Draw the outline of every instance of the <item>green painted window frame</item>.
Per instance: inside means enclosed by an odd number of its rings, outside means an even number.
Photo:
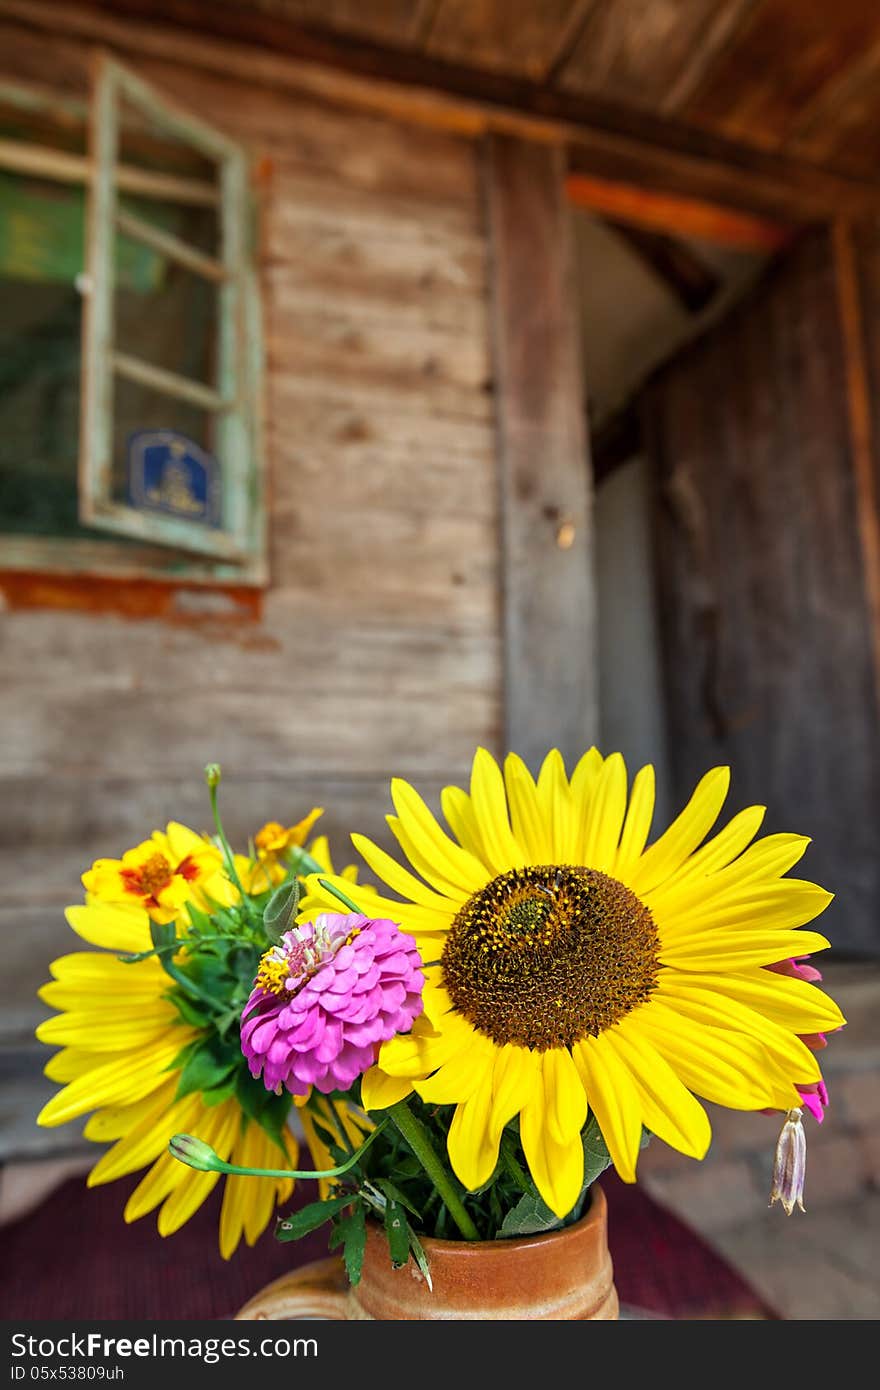
[[[177,106],[116,60],[100,52],[95,58],[91,100],[77,109],[89,122],[89,152],[87,158],[46,150],[11,152],[20,169],[87,185],[81,369],[81,417],[78,484],[81,523],[126,538],[126,543],[0,534],[0,569],[39,570],[223,584],[265,585],[268,576],[262,426],[262,343],[253,202],[250,198],[248,152],[221,132]],[[185,399],[218,413],[218,450],[223,472],[223,524],[216,531],[179,517],[143,512],[113,499],[110,492],[113,426],[113,389],[116,376],[134,377],[173,397]],[[216,390],[115,351],[113,339],[114,254],[116,230],[140,240],[219,284],[219,346]],[[140,109],[155,125],[218,163],[217,186],[127,168],[118,161],[122,101]],[[118,190],[129,185],[142,194],[217,205],[220,232],[218,256],[212,258],[118,208]],[[3,97],[46,109],[55,105],[51,97],[35,99],[26,89],[2,83]],[[59,97],[58,106],[70,115],[71,99]]]

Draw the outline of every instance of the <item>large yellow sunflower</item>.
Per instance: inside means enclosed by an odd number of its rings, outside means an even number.
[[[168,1154],[169,1139],[177,1132],[190,1132],[212,1146],[222,1159],[238,1166],[262,1168],[297,1167],[298,1143],[285,1128],[277,1134],[289,1161],[285,1166],[276,1144],[262,1126],[247,1116],[235,1094],[212,1102],[197,1090],[176,1099],[184,1049],[204,1034],[185,1023],[167,993],[172,982],[155,957],[127,965],[117,955],[151,951],[150,919],[167,921],[168,905],[160,900],[151,914],[139,900],[119,901],[119,875],[108,872],[91,879],[88,903],[67,909],[67,921],[77,935],[98,950],[81,950],[62,956],[49,966],[53,979],[39,990],[41,999],[59,1012],[36,1029],[39,1040],[62,1048],[48,1062],[45,1075],[62,1085],[38,1116],[39,1125],[56,1126],[90,1113],[84,1136],[99,1143],[112,1143],[89,1174],[89,1185],[103,1184],[149,1167],[124,1208],[125,1221],[133,1221],[158,1208],[158,1231],[167,1236],[181,1227],[204,1202],[220,1178],[217,1173],[199,1173]],[[228,1259],[242,1238],[252,1245],[267,1226],[278,1203],[286,1201],[294,1185],[288,1180],[227,1176],[220,1217],[220,1250]],[[220,854],[193,832],[176,825],[167,829],[173,848],[167,857],[176,863],[181,846],[206,869],[191,879],[191,899],[204,908],[209,887],[212,900],[229,904],[239,899],[236,888],[220,873]],[[236,855],[236,864],[246,891],[258,891],[267,866]],[[312,857],[331,867],[326,838],[310,844]],[[185,917],[177,924],[178,937],[186,932]],[[346,869],[343,879],[348,882],[357,871]]]
[[[351,838],[370,868],[403,902],[360,886],[358,908],[392,918],[417,939],[426,968],[425,1012],[409,1034],[387,1041],[362,1084],[365,1109],[386,1108],[414,1090],[427,1103],[456,1106],[448,1137],[449,1160],[465,1188],[480,1188],[496,1168],[501,1131],[517,1115],[523,1150],[541,1196],[561,1218],[581,1194],[584,1168],[581,1132],[591,1109],[621,1177],[633,1182],[643,1126],[682,1152],[701,1159],[710,1143],[710,1122],[697,1096],[734,1109],[791,1108],[801,1100],[796,1087],[820,1080],[816,1058],[799,1036],[836,1028],[844,1021],[834,1002],[809,983],[763,968],[829,946],[825,936],[797,929],[824,910],[832,895],[810,882],[785,877],[809,844],[805,837],[778,833],[755,841],[765,808],[747,807],[708,841],[729,789],[729,769],[707,772],[679,818],[646,849],[654,807],[654,769],[641,768],[628,792],[624,759],[590,749],[568,777],[559,751],[549,753],[535,782],[520,757],[510,754],[502,770],[484,749],[474,759],[469,793],[451,786],[441,796],[450,837],[409,783],[393,780],[390,827],[415,874],[361,835]],[[333,901],[312,877],[303,911]]]

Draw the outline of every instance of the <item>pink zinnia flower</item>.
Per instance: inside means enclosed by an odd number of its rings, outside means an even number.
[[[263,955],[253,989],[242,1015],[241,1043],[253,1077],[261,1076],[268,1091],[284,1086],[294,1095],[307,1095],[312,1085],[324,1093],[346,1089],[373,1064],[378,1044],[408,1030],[422,1011],[423,967],[414,940],[391,921],[354,914],[327,913],[285,932],[279,944]]]

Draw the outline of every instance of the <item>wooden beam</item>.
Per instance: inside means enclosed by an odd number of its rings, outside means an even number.
[[[880,500],[877,489],[875,457],[876,450],[872,424],[871,389],[867,360],[860,291],[852,228],[845,220],[838,220],[833,227],[832,241],[839,314],[843,341],[849,435],[856,489],[856,505],[865,581],[865,592],[870,619],[876,695],[880,702]]]
[[[487,174],[492,254],[492,308],[502,512],[502,587],[504,601],[505,743],[535,768],[551,746],[559,747],[568,763],[577,759],[597,735],[596,642],[592,556],[591,490],[578,333],[570,212],[564,194],[562,151],[494,135],[487,141]]]
[[[604,219],[606,224],[666,288],[671,291],[688,313],[696,315],[708,306],[722,288],[722,278],[701,260],[688,246],[663,233],[613,219]]]
[[[689,237],[745,251],[767,254],[776,252],[790,242],[794,232],[791,225],[728,209],[700,200],[655,191],[582,173],[570,173],[566,180],[566,191],[572,203],[623,223],[668,234]]]
[[[303,30],[262,12],[211,7],[211,35],[205,33],[205,7],[198,0],[115,0],[110,4],[66,5],[53,0],[0,0],[0,13],[34,29],[108,45],[125,55],[191,66],[251,84],[260,84],[474,137],[491,131],[571,147],[573,171],[730,207],[801,222],[880,213],[880,184],[715,137],[678,122],[500,74],[463,67],[407,50],[388,49]]]

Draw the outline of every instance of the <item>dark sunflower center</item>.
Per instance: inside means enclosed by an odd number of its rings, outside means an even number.
[[[658,934],[649,910],[625,885],[599,871],[571,866],[538,866],[510,871],[498,877],[464,903],[448,933],[442,955],[443,979],[455,1009],[498,1045],[513,1043],[539,1051],[570,1045],[586,1036],[596,1036],[647,999],[655,987],[658,971]]]

